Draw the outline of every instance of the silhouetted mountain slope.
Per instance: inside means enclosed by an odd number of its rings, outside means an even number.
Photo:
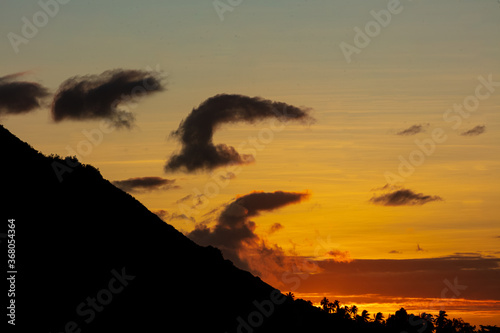
[[[311,306],[288,301],[269,310],[269,301],[274,289],[249,273],[236,268],[231,262],[224,260],[219,250],[197,245],[148,210],[131,196],[113,186],[92,166],[79,165],[63,175],[63,182],[59,181],[53,166],[67,165],[65,161],[55,157],[47,157],[39,153],[0,126],[1,161],[0,166],[2,201],[1,206],[2,232],[6,233],[7,219],[15,219],[16,238],[16,329],[23,332],[81,332],[128,332],[237,332],[238,316],[247,320],[249,314],[256,311],[255,299],[270,313],[254,332],[313,332],[318,318],[325,318],[326,314]],[[4,238],[2,240],[2,255],[7,252]],[[249,332],[244,327],[240,332]]]

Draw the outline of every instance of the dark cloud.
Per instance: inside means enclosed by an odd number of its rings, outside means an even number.
[[[274,118],[284,122],[292,120],[312,123],[313,119],[309,114],[310,109],[297,107],[280,102],[276,102],[258,97],[250,97],[246,96],[221,94],[208,99],[194,109],[172,134],[176,138],[183,144],[180,153],[172,155],[165,165],[165,171],[170,172],[180,170],[191,172],[199,170],[211,170],[217,167],[233,164],[247,164],[254,161],[253,155],[244,154],[240,155],[235,148],[224,144],[214,145],[212,140],[214,132],[220,125],[228,123],[243,122],[253,123],[268,118]]]
[[[195,219],[184,214],[174,213],[170,214],[168,211],[164,210],[158,210],[152,212],[157,215],[159,217],[164,221],[166,222],[174,220],[186,220],[195,223]]]
[[[49,91],[44,87],[37,83],[24,81],[19,81],[16,79],[25,73],[17,73],[8,76],[0,77],[0,115],[15,114],[21,114],[30,112],[42,106],[43,100],[46,97],[50,95]]]
[[[228,172],[224,175],[219,175],[219,178],[222,180],[230,180],[236,178],[236,174],[232,172]]]
[[[424,125],[420,124],[416,125],[413,125],[410,127],[401,131],[396,133],[396,135],[405,136],[409,136],[424,132],[425,132],[425,128]]]
[[[170,215],[167,211],[163,210],[156,210],[158,211],[153,211],[154,215],[155,214],[164,221],[167,221]]]
[[[272,279],[272,275],[279,271],[283,271],[290,263],[290,258],[286,256],[283,250],[276,245],[269,244],[260,236],[256,232],[257,224],[249,219],[265,211],[269,212],[282,207],[299,202],[309,197],[309,193],[275,191],[277,192],[254,192],[240,197],[226,206],[219,216],[214,226],[210,227],[205,224],[199,224],[187,236],[198,244],[205,246],[211,245],[219,248],[227,259],[231,260],[238,267],[249,270],[267,280]]]
[[[161,74],[157,72],[134,70],[115,69],[104,72],[98,75],[75,76],[62,83],[57,92],[52,105],[52,118],[57,122],[68,119],[75,120],[107,119],[118,128],[122,127],[130,128],[135,120],[134,114],[129,110],[134,104],[137,98],[164,90]]]
[[[463,132],[459,135],[464,136],[477,136],[486,132],[486,126],[482,125],[478,125],[471,129]]]
[[[258,216],[261,211],[271,211],[286,205],[299,202],[308,197],[308,193],[286,192],[277,191],[269,193],[265,192],[254,192],[238,198],[233,202],[225,207],[218,219],[217,223],[212,229],[204,225],[198,225],[197,228],[188,235],[193,240],[202,245],[212,245],[223,249],[237,250],[242,247],[244,243],[249,244],[260,239],[254,232],[256,226],[254,222],[249,220],[250,217]]]
[[[192,217],[188,217],[187,215],[183,214],[173,213],[169,218],[168,220],[170,221],[175,220],[185,220],[190,221],[194,223],[195,221],[196,220]]]
[[[396,250],[393,250],[389,251],[389,254],[400,254],[403,252]]]
[[[447,256],[446,258],[453,259],[478,259],[491,257],[488,255],[484,255],[481,250],[477,252],[456,252],[452,254]]]
[[[399,185],[391,184],[386,184],[382,187],[379,187],[371,189],[371,191],[382,191],[391,190],[399,189],[403,188]]]
[[[189,194],[189,195],[184,196],[186,197],[182,197],[182,198],[177,200],[176,202],[177,204],[182,203],[188,200],[193,198],[193,194]]]
[[[282,224],[278,223],[275,223],[270,227],[269,232],[270,234],[274,233],[284,228]]]
[[[447,288],[445,297],[466,297],[472,299],[500,300],[500,289],[497,284],[500,279],[500,258],[486,258],[477,253],[473,255],[456,254],[439,258],[411,259],[357,259],[349,263],[345,263],[327,260],[317,262],[322,271],[317,274],[310,275],[308,279],[302,280],[297,292],[326,292],[334,294],[341,290],[344,295],[353,295],[374,294],[404,297],[429,297],[435,299]],[[461,295],[455,294],[449,286],[454,285],[457,278],[456,284],[469,287],[465,290],[461,289]]]
[[[174,184],[176,180],[171,180],[158,177],[138,177],[136,178],[129,178],[131,179],[112,181],[113,185],[127,192],[145,192],[155,190],[168,190],[166,189],[176,188]]]
[[[425,195],[421,193],[416,193],[409,189],[405,189],[400,187],[395,187],[391,192],[375,195],[370,199],[371,202],[378,205],[389,206],[403,206],[422,205],[434,201],[442,201],[443,199],[438,196]]]
[[[329,251],[328,250],[327,254],[332,257],[334,261],[338,262],[342,262],[347,263],[354,261],[353,260],[350,256],[350,255],[349,251],[333,250]]]
[[[191,194],[184,196],[186,197],[181,198],[176,201],[177,207],[181,214],[186,214],[186,216],[191,216],[194,214],[200,213],[200,209],[206,208],[209,203],[209,199],[204,194],[200,192],[199,194]],[[207,218],[210,217],[212,221],[214,216],[208,216],[212,213],[207,213],[201,216]],[[200,221],[201,224],[204,221]]]

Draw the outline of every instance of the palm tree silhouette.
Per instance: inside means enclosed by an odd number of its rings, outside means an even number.
[[[348,307],[346,306],[342,307],[339,307],[336,312],[338,318],[343,319],[350,318],[350,317],[348,313]]]
[[[363,310],[361,315],[356,317],[358,318],[358,320],[362,322],[366,322],[365,323],[369,321],[370,319],[370,318],[369,314],[367,310]]]
[[[343,313],[343,318],[346,319],[351,319],[351,308],[350,308],[346,305],[343,307],[339,309],[343,309],[344,310],[340,312]]]
[[[350,313],[352,314],[353,318],[357,318],[356,317],[358,310],[357,306],[356,305],[352,305],[352,307],[350,309]]]
[[[320,304],[325,312],[329,313],[330,311],[330,309],[329,304],[330,304],[329,300],[325,297],[320,301]]]
[[[425,312],[423,312],[420,316],[420,318],[424,320],[423,324],[421,328],[419,328],[419,332],[422,333],[431,333],[435,330],[433,322],[433,315]]]
[[[375,323],[384,324],[384,315],[380,312],[378,312],[378,313],[374,315],[374,321]]]
[[[449,331],[448,327],[452,325],[449,324],[451,324],[450,320],[447,319],[447,316],[446,311],[441,310],[439,313],[438,317],[435,319],[436,333],[440,333]]]
[[[476,326],[471,325],[468,323],[464,322],[464,320],[460,318],[457,319],[453,318],[452,323],[453,330],[456,332],[467,333],[473,333],[477,332],[475,330]],[[500,330],[500,329],[498,330],[499,332]]]
[[[339,300],[336,300],[332,303],[330,303],[332,310],[332,312],[338,312],[339,306],[340,308],[340,304]]]

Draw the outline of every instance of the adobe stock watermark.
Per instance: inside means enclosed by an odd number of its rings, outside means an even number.
[[[106,287],[97,292],[94,297],[88,297],[76,307],[75,312],[81,319],[78,321],[69,321],[65,323],[64,328],[59,332],[64,333],[82,333],[82,326],[90,324],[96,317],[98,313],[100,313],[113,301],[113,297],[121,293],[129,285],[130,281],[134,280],[135,276],[126,274],[125,268],[121,268],[121,273],[114,269],[111,270],[112,277],[109,281]]]
[[[296,264],[295,262],[291,271],[284,272],[281,278],[283,283],[288,286],[288,290],[293,291],[291,292],[298,290],[303,281],[307,280],[311,272],[318,272],[320,268],[316,261],[307,258],[303,258]],[[340,248],[340,244],[331,242],[331,237],[330,235],[325,239],[321,237],[317,237],[316,240],[317,244],[314,251],[313,258],[319,257],[332,250]]]
[[[44,28],[49,22],[52,19],[60,12],[60,6],[68,4],[71,0],[40,0],[37,2],[40,9],[37,11],[29,18],[25,16],[21,17],[22,24],[20,32],[20,35],[10,31],[7,36],[12,48],[16,54],[20,52],[19,48],[22,44],[26,45],[31,40],[37,36],[40,29]]]
[[[215,10],[221,22],[224,21],[224,13],[229,12],[233,12],[235,8],[242,4],[244,0],[214,0],[212,3]]]
[[[459,284],[458,277],[454,277],[453,282],[447,279],[442,280],[445,287],[441,291],[439,299],[435,300],[429,304],[429,308],[434,309],[445,310],[445,306],[450,302],[446,302],[447,299],[456,299],[462,295],[462,291],[466,290],[469,286]]]
[[[209,181],[205,183],[202,189],[195,187],[189,197],[193,200],[190,206],[183,201],[178,203],[178,208],[181,213],[189,217],[200,214],[202,210],[206,208],[209,204],[210,200],[219,195],[221,190],[228,186],[233,178],[239,174],[243,169],[241,165],[231,164],[212,173]],[[274,141],[275,134],[284,130],[288,123],[289,119],[293,118],[293,115],[289,115],[285,106],[282,111],[272,109],[277,118],[272,119],[269,124],[258,132],[256,136],[250,136],[238,145],[237,150],[242,156],[247,155],[254,158],[270,144]],[[225,175],[232,175],[232,177],[228,177]],[[277,121],[280,123],[278,126]]]
[[[271,291],[268,299],[259,301],[255,300],[252,303],[255,309],[246,315],[237,317],[236,320],[238,324],[236,331],[238,333],[252,333],[257,329],[263,325],[266,319],[271,317],[275,312],[278,306],[285,303],[288,297],[284,295],[277,289]],[[308,278],[310,273],[319,271],[319,266],[315,261],[305,258],[300,258],[299,262],[294,262],[292,270],[283,273],[281,279],[284,284],[292,284],[289,290],[294,291],[298,289],[302,281]],[[317,239],[318,244],[315,249],[314,254],[316,257],[321,252],[327,252],[332,249],[338,247],[338,244],[330,242],[331,237],[329,235],[326,240],[319,237]]]
[[[360,54],[363,49],[364,49],[371,43],[372,39],[380,35],[382,28],[388,27],[392,20],[393,16],[401,13],[404,8],[401,4],[400,0],[390,0],[387,5],[387,9],[383,9],[379,11],[371,10],[370,14],[374,19],[366,23],[363,30],[356,25],[354,28],[355,35],[353,39],[353,44],[350,44],[343,41],[339,44],[341,50],[347,63],[351,63],[353,54]],[[413,0],[407,0],[411,2]]]
[[[448,299],[456,299],[462,294],[461,291],[466,290],[468,286],[466,285],[460,285],[458,282],[458,277],[455,277],[452,284],[448,279],[444,279],[443,282],[445,286],[441,291],[440,297],[438,300],[434,300],[429,306],[430,309],[438,309],[438,305],[440,311],[444,311],[447,303],[442,301]],[[416,316],[411,313],[409,317],[409,322],[412,327],[420,326],[417,331],[418,333],[422,333],[427,330],[429,325],[432,324],[432,315],[428,314],[424,312],[420,316]],[[450,297],[449,295],[450,291],[453,295]],[[409,332],[403,331],[400,333],[407,333]]]
[[[448,137],[443,128],[437,127],[431,131],[431,137],[421,140],[415,138],[414,143],[418,147],[411,151],[407,158],[401,155],[398,156],[400,163],[398,167],[398,174],[388,171],[384,173],[386,183],[393,185],[397,183],[401,183],[415,172],[417,166],[421,166],[426,160],[430,156],[436,151],[437,145],[446,142]],[[486,78],[482,75],[478,77],[479,84],[476,87],[473,94],[466,96],[461,103],[454,104],[453,107],[448,109],[444,112],[442,117],[445,122],[454,124],[450,127],[455,131],[462,125],[463,119],[467,119],[480,107],[480,102],[487,99],[495,92],[497,87],[500,87],[500,81],[493,81],[493,75],[489,74]]]
[[[81,165],[79,161],[83,157],[87,157],[93,152],[94,148],[102,144],[105,135],[113,132],[117,129],[112,120],[105,119],[100,122],[98,126],[89,130],[85,129],[81,132],[86,139],[80,140],[74,148],[69,145],[65,147],[70,156],[66,157],[64,164],[57,161],[52,162],[52,167],[56,176],[61,183],[64,179],[63,176],[67,173],[71,173],[75,168]],[[148,78],[144,78],[140,84],[132,88],[129,94],[123,94],[113,102],[113,108],[120,108],[120,110],[128,113],[132,110],[138,107],[138,99],[149,91],[154,91],[158,86],[158,81],[152,84],[148,82]],[[158,63],[154,72],[158,73],[162,72]],[[152,72],[154,71],[149,65],[145,71]],[[76,159],[72,157],[74,155]]]
[[[59,182],[64,180],[64,175],[72,173],[74,169],[82,165],[79,161],[83,156],[87,156],[91,154],[94,148],[102,143],[105,134],[109,134],[116,130],[109,120],[102,120],[98,127],[88,130],[82,130],[82,133],[88,140],[80,140],[76,146],[76,150],[67,144],[66,149],[71,156],[67,156],[62,163],[56,160],[51,163],[52,168]]]
[[[275,311],[276,307],[284,303],[288,298],[275,288],[270,294],[269,298],[261,301],[254,300],[252,303],[256,309],[247,315],[245,319],[239,315],[236,319],[238,325],[236,331],[238,333],[252,333],[258,328],[264,324],[265,318],[271,317]]]

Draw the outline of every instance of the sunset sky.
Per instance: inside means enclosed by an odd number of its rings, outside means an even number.
[[[199,1],[69,1],[66,5],[50,1],[49,14],[35,1],[3,0],[0,6],[1,49],[0,86],[9,80],[39,83],[54,95],[66,79],[119,69],[150,72],[164,87],[132,102],[122,101],[118,107],[136,116],[129,128],[102,127],[102,119],[63,119],[55,123],[51,109],[53,95],[41,99],[43,105],[20,115],[0,108],[0,122],[14,134],[45,154],[76,155],[81,162],[97,166],[104,178],[122,185],[132,177],[151,181],[146,188],[134,188],[131,181],[126,191],[186,235],[200,228],[213,231],[236,201],[247,202],[251,192],[295,192],[294,200],[268,208],[246,209],[241,223],[255,223],[252,230],[259,244],[293,260],[284,270],[264,272],[250,256],[266,262],[247,242],[239,254],[252,272],[261,272],[265,281],[317,303],[324,296],[374,312],[392,313],[402,306],[414,312],[425,311],[435,314],[443,307],[453,316],[460,316],[474,324],[500,324],[500,52],[500,2],[495,0],[473,1],[458,0],[344,1],[297,0],[253,1]],[[256,121],[219,122],[214,128],[213,143],[231,145],[241,154],[253,154],[254,162],[195,171],[164,170],[168,159],[182,149],[180,138],[170,135],[202,103],[217,94],[235,94],[285,103],[304,111],[308,119],[284,122],[270,115]],[[304,265],[304,275],[287,276],[287,268]],[[38,22],[37,32],[24,25]]]

